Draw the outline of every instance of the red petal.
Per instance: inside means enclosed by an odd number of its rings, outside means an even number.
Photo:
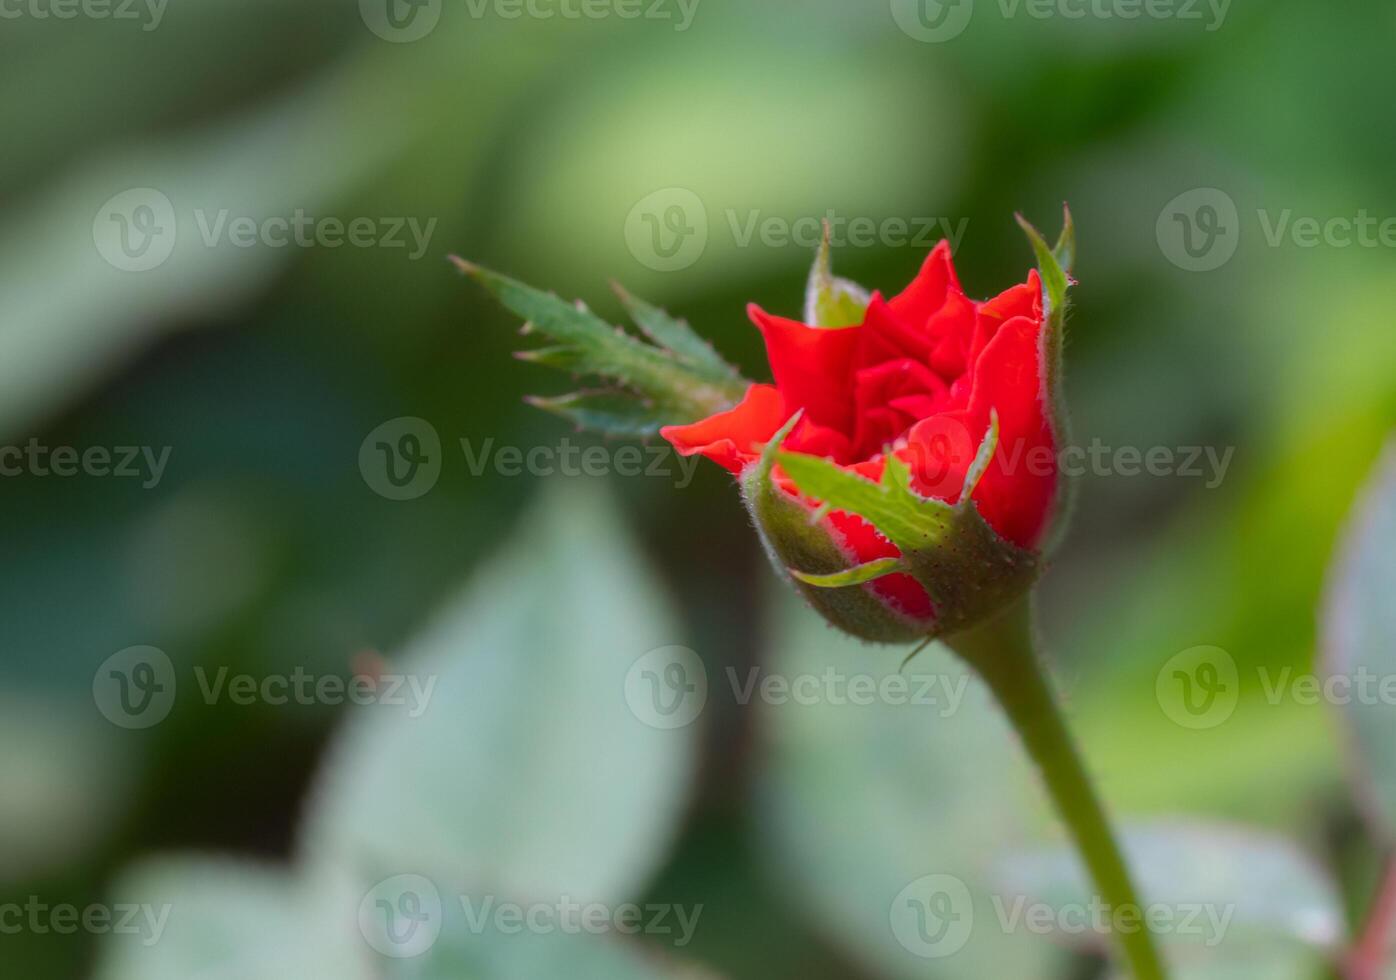
[[[769,314],[752,303],[748,308],[748,315],[763,334],[769,363],[776,383],[791,410],[804,409],[815,423],[851,433],[853,416],[852,379],[853,355],[857,348],[860,328],[819,328]]]
[[[814,422],[806,414],[796,425],[785,443],[783,448],[796,452],[825,457],[841,464],[848,462],[852,454],[850,440],[841,432]]]
[[[924,363],[928,361],[932,341],[925,329],[924,321],[912,322],[900,315],[876,291],[871,297],[860,332],[857,362],[859,367],[874,367],[887,361],[908,359]]]
[[[890,302],[892,309],[906,321],[923,325],[945,302],[949,293],[963,293],[955,272],[948,240],[942,239],[927,257],[916,277],[909,286]]]
[[[660,429],[660,435],[672,444],[681,455],[687,456],[699,453],[737,474],[745,465],[759,457],[761,449],[782,426],[790,414],[779,391],[771,385],[752,384],[741,401],[733,408],[691,424],[667,426]]]
[[[973,497],[982,516],[1002,537],[1025,548],[1038,544],[1053,502],[1057,485],[1056,450],[1041,380],[1039,343],[1042,321],[1022,315],[1003,323],[989,342],[972,369],[974,377],[970,409],[971,419],[987,428],[990,408],[997,412],[1000,430],[998,448]]]
[[[974,363],[989,341],[1004,322],[1018,316],[1023,316],[1040,321],[1042,296],[1040,276],[1037,270],[1032,269],[1025,283],[1013,286],[996,297],[978,305],[973,342],[970,351],[970,363]]]
[[[966,476],[987,427],[987,419],[981,423],[974,419],[968,411],[960,410],[933,415],[915,424],[907,434],[906,446],[896,454],[907,463],[913,478],[913,485],[920,494],[954,503],[958,501]]]
[[[864,456],[874,455],[904,433],[911,424],[932,411],[949,406],[949,392],[941,378],[924,364],[910,358],[901,358],[858,370],[854,380],[856,414],[854,452]],[[920,413],[906,410],[913,407],[927,409]]]

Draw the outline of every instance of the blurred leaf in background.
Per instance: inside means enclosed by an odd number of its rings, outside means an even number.
[[[610,503],[592,487],[572,494],[550,493],[531,511],[505,557],[482,568],[468,592],[373,678],[381,695],[358,707],[333,750],[302,830],[301,857],[287,872],[165,858],[119,880],[112,903],[150,910],[150,927],[110,938],[101,980],[202,975],[259,978],[399,975],[512,979],[564,968],[573,976],[661,976],[663,969],[619,948],[632,929],[649,941],[687,945],[701,920],[701,906],[655,914],[652,905],[636,906],[643,885],[671,844],[696,764],[696,728],[654,724],[645,701],[626,699],[627,679],[650,651],[675,646],[677,628],[667,598],[652,585]]]

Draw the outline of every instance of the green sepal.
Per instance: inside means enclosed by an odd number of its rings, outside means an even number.
[[[970,496],[997,448],[998,424],[995,416],[965,478],[957,504],[920,496],[911,486],[909,469],[901,459],[889,452],[881,481],[876,483],[821,457],[778,451],[776,459],[801,493],[827,506],[853,513],[873,525],[902,552],[896,566],[868,568],[875,563],[844,570],[844,577],[802,566],[798,580],[837,591],[862,591],[861,585],[889,573],[904,572],[913,576],[927,591],[936,613],[934,621],[922,630],[922,636],[948,635],[984,621],[1024,594],[1037,578],[1040,567],[1038,554],[1004,540],[984,520]]]
[[[832,272],[829,225],[827,219],[823,224],[823,233],[807,283],[804,313],[806,323],[814,327],[835,328],[855,326],[861,324],[870,301],[870,292],[852,281],[834,276]]]
[[[900,614],[862,586],[830,588],[802,581],[790,571],[799,568],[802,576],[842,575],[851,571],[847,555],[830,533],[827,523],[813,507],[784,491],[772,480],[772,471],[781,445],[801,416],[797,413],[767,444],[760,459],[748,466],[739,479],[743,497],[769,559],[779,575],[792,583],[813,608],[835,627],[868,641],[887,643],[905,643],[927,635],[928,625]]]
[[[892,573],[908,571],[901,558],[884,558],[871,561],[840,572],[823,575],[817,575],[790,569],[790,574],[801,582],[823,588],[833,588],[863,584]]]
[[[525,332],[542,334],[555,345],[518,355],[522,358],[576,374],[600,377],[609,383],[605,392],[579,392],[558,398],[534,399],[533,404],[569,418],[584,428],[616,435],[651,434],[663,425],[693,422],[732,407],[743,397],[749,383],[723,361],[684,324],[655,307],[623,294],[622,300],[643,329],[656,343],[651,344],[603,321],[582,304],[575,304],[454,256],[453,264],[488,290],[504,307],[525,320]]]
[[[1014,215],[1029,239],[1037,259],[1042,285],[1043,325],[1039,349],[1039,372],[1043,385],[1042,398],[1052,430],[1054,447],[1059,451],[1070,443],[1070,421],[1065,399],[1063,380],[1064,321],[1068,305],[1068,290],[1074,283],[1071,274],[1076,252],[1074,226],[1069,207],[1063,204],[1063,227],[1055,246],[1049,248],[1044,238],[1021,214]],[[1059,470],[1053,513],[1049,516],[1042,551],[1051,552],[1065,535],[1074,502],[1074,483]]]

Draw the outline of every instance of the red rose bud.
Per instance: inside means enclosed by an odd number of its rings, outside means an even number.
[[[750,384],[738,405],[690,424],[664,426],[659,432],[683,455],[700,453],[739,475],[743,495],[772,561],[828,620],[847,632],[872,641],[899,642],[951,633],[981,622],[1024,593],[1037,578],[1049,538],[1061,530],[1066,493],[1058,478],[1057,449],[1066,440],[1060,398],[1061,327],[1074,245],[1069,211],[1055,250],[1020,217],[1039,261],[1026,281],[983,303],[967,298],[957,279],[946,242],[937,245],[910,286],[889,300],[830,275],[827,234],[811,274],[804,323],[772,315],[753,305],[747,310],[764,339],[775,384]]]

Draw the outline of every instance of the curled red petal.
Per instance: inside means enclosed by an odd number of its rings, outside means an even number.
[[[752,384],[740,402],[732,408],[691,424],[661,427],[660,433],[681,455],[688,456],[698,453],[738,474],[745,466],[759,457],[762,448],[777,432],[789,416],[782,394],[772,385]]]
[[[969,357],[970,363],[974,363],[1002,324],[1015,317],[1023,316],[1035,320],[1040,320],[1042,316],[1042,290],[1040,276],[1037,270],[1032,269],[1025,282],[1011,287],[992,299],[978,305],[973,337]]]
[[[924,322],[913,322],[897,313],[876,291],[872,296],[860,329],[857,363],[860,368],[874,367],[887,361],[909,359],[924,363],[928,360],[932,341],[924,329]]]
[[[982,422],[966,409],[929,416],[916,423],[907,434],[904,447],[896,454],[907,463],[912,475],[912,484],[919,494],[953,503],[958,502],[966,476],[988,426],[987,415]]]
[[[982,516],[1003,538],[1021,547],[1034,548],[1040,541],[1057,492],[1058,472],[1057,452],[1042,384],[1039,342],[1043,321],[1023,315],[1002,323],[972,368],[974,376],[969,415],[972,425],[987,428],[991,410],[998,415],[999,439],[997,450],[972,497]]]
[[[784,448],[796,452],[826,457],[842,464],[847,462],[852,454],[852,444],[847,436],[835,429],[820,425],[805,414],[795,426],[784,444]]]
[[[942,238],[927,257],[914,280],[903,291],[890,301],[890,307],[907,322],[923,323],[938,311],[952,293],[964,294],[954,269],[949,241]]]
[[[761,330],[774,379],[791,410],[804,409],[815,423],[851,433],[853,417],[852,381],[853,356],[857,348],[860,327],[819,328],[767,313],[752,303],[747,311],[754,324]]]
[[[901,436],[915,421],[927,414],[949,407],[950,391],[941,377],[924,364],[910,358],[901,358],[858,370],[854,381],[856,414],[854,452],[863,457],[874,455]]]

